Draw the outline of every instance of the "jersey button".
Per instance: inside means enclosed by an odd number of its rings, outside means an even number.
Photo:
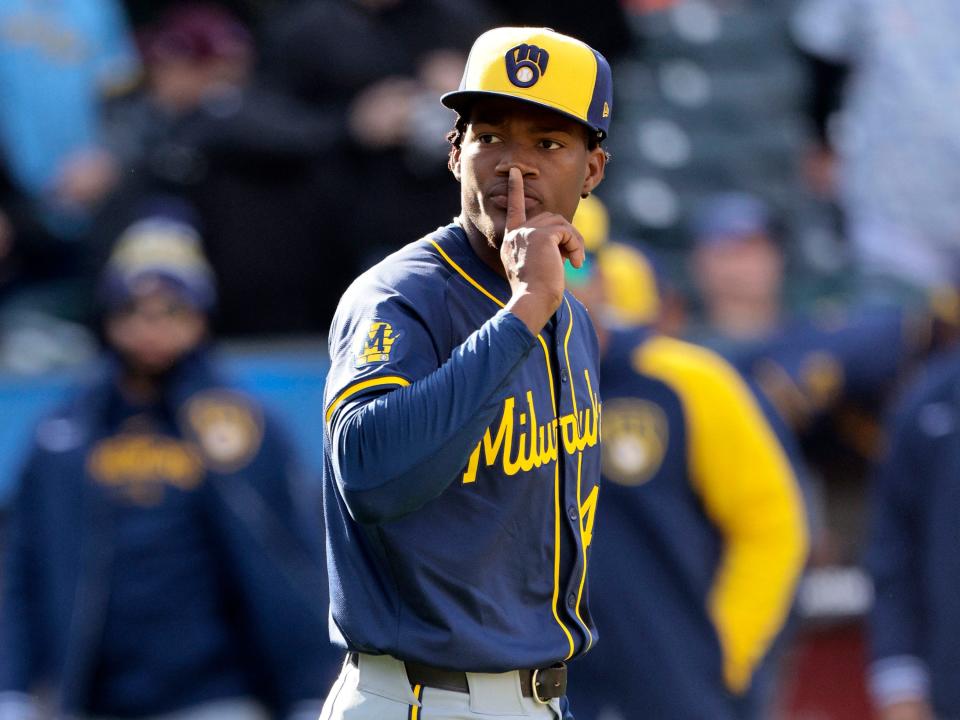
[[[568,382],[568,374],[566,368],[561,368],[560,375],[561,380],[564,384]]]
[[[578,513],[576,507],[571,504],[568,508],[568,516],[571,521],[576,521],[578,517]]]
[[[577,599],[575,594],[570,593],[567,598],[567,604],[570,609],[574,608],[576,604]]]

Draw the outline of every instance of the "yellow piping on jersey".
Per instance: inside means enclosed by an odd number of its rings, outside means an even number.
[[[592,634],[580,615],[580,607],[587,570],[587,549],[584,539],[583,520],[581,510],[581,477],[583,450],[579,450],[577,460],[577,471],[576,488],[578,529],[582,554],[583,566],[581,578],[579,585],[576,605],[574,609],[577,619],[587,634],[587,642],[586,651],[591,648],[593,641]],[[569,381],[576,433],[578,438],[582,436],[579,419],[574,383],[574,374],[570,365],[568,345],[573,330],[574,320],[572,308],[565,295],[564,300],[566,304],[569,316],[568,328],[564,338],[564,353]]]
[[[560,618],[557,608],[559,596],[560,531],[559,474],[559,460],[555,460],[555,549],[554,572],[554,587],[552,603],[552,612],[555,620],[563,632],[569,644],[569,653],[565,659],[572,657],[575,651],[575,646],[572,635]],[[505,308],[505,303],[500,300],[486,289],[455,262],[440,246],[437,242],[431,239],[430,241],[445,261],[462,277],[471,285],[501,308]],[[548,382],[555,419],[558,415],[558,409],[549,357],[549,351],[543,337],[538,332],[537,336],[543,352],[548,378]]]
[[[501,308],[505,308],[505,303],[492,294],[473,278],[454,261],[449,256],[439,245],[435,240],[429,240],[441,255],[450,265],[455,270],[466,280],[479,291],[491,300]],[[538,332],[537,337],[541,345],[546,358],[551,398],[554,408],[555,418],[557,414],[557,404],[554,392],[552,374],[552,370],[549,363],[549,351],[543,338]]]
[[[500,300],[482,286],[468,274],[454,261],[449,256],[440,246],[436,241],[430,240],[431,243],[446,261],[452,267],[465,279],[479,291],[502,308],[506,305]]]
[[[324,419],[329,423],[335,412],[342,403],[350,397],[359,392],[368,388],[386,385],[395,385],[399,387],[409,386],[410,382],[404,378],[399,376],[385,376],[364,380],[348,387],[339,394],[329,405]]]
[[[552,610],[555,620],[564,632],[569,644],[569,651],[566,660],[571,658],[575,650],[575,646],[572,636],[567,628],[561,620],[557,609],[559,600],[560,546],[560,512],[559,461],[555,461],[554,489],[555,495],[555,534],[554,585],[552,599]]]

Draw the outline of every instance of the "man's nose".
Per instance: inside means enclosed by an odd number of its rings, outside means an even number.
[[[521,147],[517,144],[505,144],[505,146],[498,163],[496,167],[496,172],[500,175],[508,175],[511,168],[515,167],[520,171],[524,178],[536,176],[539,172],[536,163],[532,154],[528,149]]]

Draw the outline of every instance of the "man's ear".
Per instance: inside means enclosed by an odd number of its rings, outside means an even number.
[[[458,182],[461,182],[461,167],[460,163],[461,159],[461,149],[455,146],[451,146],[450,153],[448,157],[448,167]]]
[[[581,191],[581,197],[587,197],[600,183],[604,177],[607,156],[606,152],[599,145],[588,152],[586,174]]]

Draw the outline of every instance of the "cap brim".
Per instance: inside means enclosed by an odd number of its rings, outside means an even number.
[[[477,99],[483,97],[501,97],[552,111],[570,119],[582,125],[602,139],[606,137],[606,132],[602,129],[592,125],[579,116],[543,102],[531,98],[521,97],[508,93],[492,91],[468,90],[459,90],[444,94],[440,100],[443,105],[457,112],[463,117],[470,104]]]

